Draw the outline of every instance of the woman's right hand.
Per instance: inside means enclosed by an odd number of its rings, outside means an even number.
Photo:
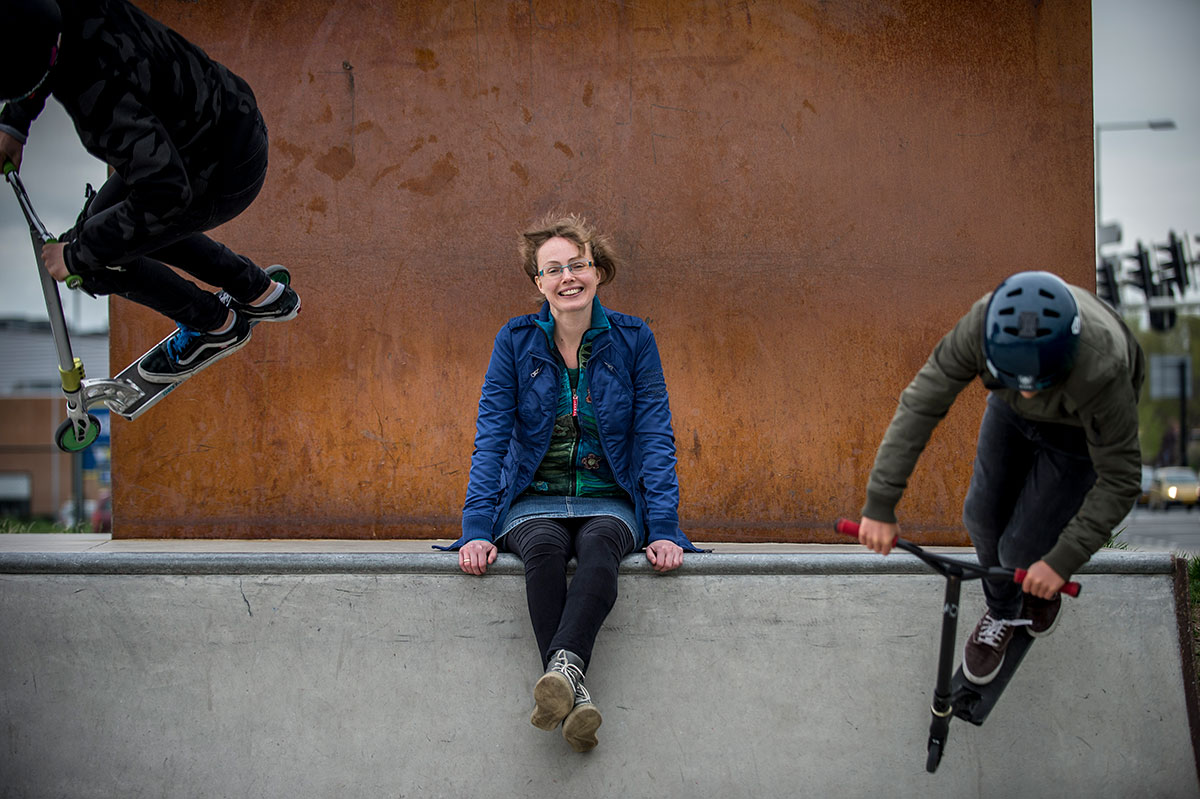
[[[495,562],[498,550],[496,546],[490,542],[483,540],[472,540],[459,549],[461,569],[466,573],[481,576],[486,573],[487,566]]]

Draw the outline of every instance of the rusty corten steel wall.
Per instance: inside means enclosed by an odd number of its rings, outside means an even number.
[[[456,535],[470,457],[479,389],[495,331],[511,316],[537,309],[537,294],[518,269],[515,234],[532,217],[553,208],[583,211],[613,233],[630,266],[600,293],[605,304],[650,320],[664,359],[678,443],[683,526],[697,540],[826,540],[833,517],[858,514],[873,454],[902,390],[937,340],[969,305],[1011,271],[1045,267],[1087,286],[1093,273],[1090,9],[1088,1],[992,3],[901,0],[892,3],[518,2],[144,2],[143,6],[250,81],[272,132],[267,187],[250,210],[215,235],[262,264],[288,264],[304,305],[296,322],[258,327],[247,349],[194,378],[135,423],[114,422],[115,534],[121,537],[399,537]],[[958,527],[984,391],[976,383],[937,430],[900,509],[908,530],[925,541],[965,541]],[[165,332],[166,321],[121,299],[112,305],[112,363],[128,362]]]

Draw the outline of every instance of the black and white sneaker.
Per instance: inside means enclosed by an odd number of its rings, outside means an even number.
[[[248,342],[251,334],[251,322],[236,313],[234,323],[229,331],[219,334],[202,332],[177,323],[178,331],[145,355],[138,363],[139,374],[146,380],[161,383],[179,382],[221,359],[234,353]]]
[[[289,284],[278,282],[283,287],[280,295],[271,302],[259,306],[238,302],[223,290],[218,293],[218,299],[240,315],[256,322],[276,322],[292,320],[299,313],[301,302],[299,296]],[[274,265],[266,270],[268,274],[284,270],[280,265]]]

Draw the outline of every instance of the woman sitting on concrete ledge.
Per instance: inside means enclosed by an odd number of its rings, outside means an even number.
[[[653,335],[642,319],[604,308],[596,298],[597,288],[613,280],[618,262],[606,237],[598,235],[586,220],[573,215],[548,217],[520,238],[523,269],[545,299],[539,314],[514,317],[497,334],[480,398],[475,442],[459,540],[449,549],[459,549],[462,571],[483,576],[502,546],[524,562],[529,612],[545,672],[535,685],[532,725],[551,732],[561,723],[564,737],[578,753],[596,747],[601,716],[583,683],[594,641],[617,596],[618,565],[623,557],[642,547],[656,572],[668,572],[682,565],[684,550],[698,551],[679,529],[675,446],[664,374]],[[578,567],[568,588],[565,567],[574,554]]]

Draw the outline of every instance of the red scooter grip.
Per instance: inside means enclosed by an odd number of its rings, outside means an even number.
[[[857,538],[860,530],[860,524],[849,519],[841,518],[835,523],[835,529],[839,533]],[[1059,590],[1072,597],[1078,597],[1082,586],[1077,582],[1069,581]],[[1013,581],[1019,584],[1023,582],[1027,574],[1027,569],[1015,569],[1013,575]]]
[[[1072,597],[1078,597],[1081,587],[1078,582],[1068,581],[1062,587],[1060,591]],[[1023,583],[1028,571],[1024,569],[1014,569],[1013,581],[1017,583]]]

